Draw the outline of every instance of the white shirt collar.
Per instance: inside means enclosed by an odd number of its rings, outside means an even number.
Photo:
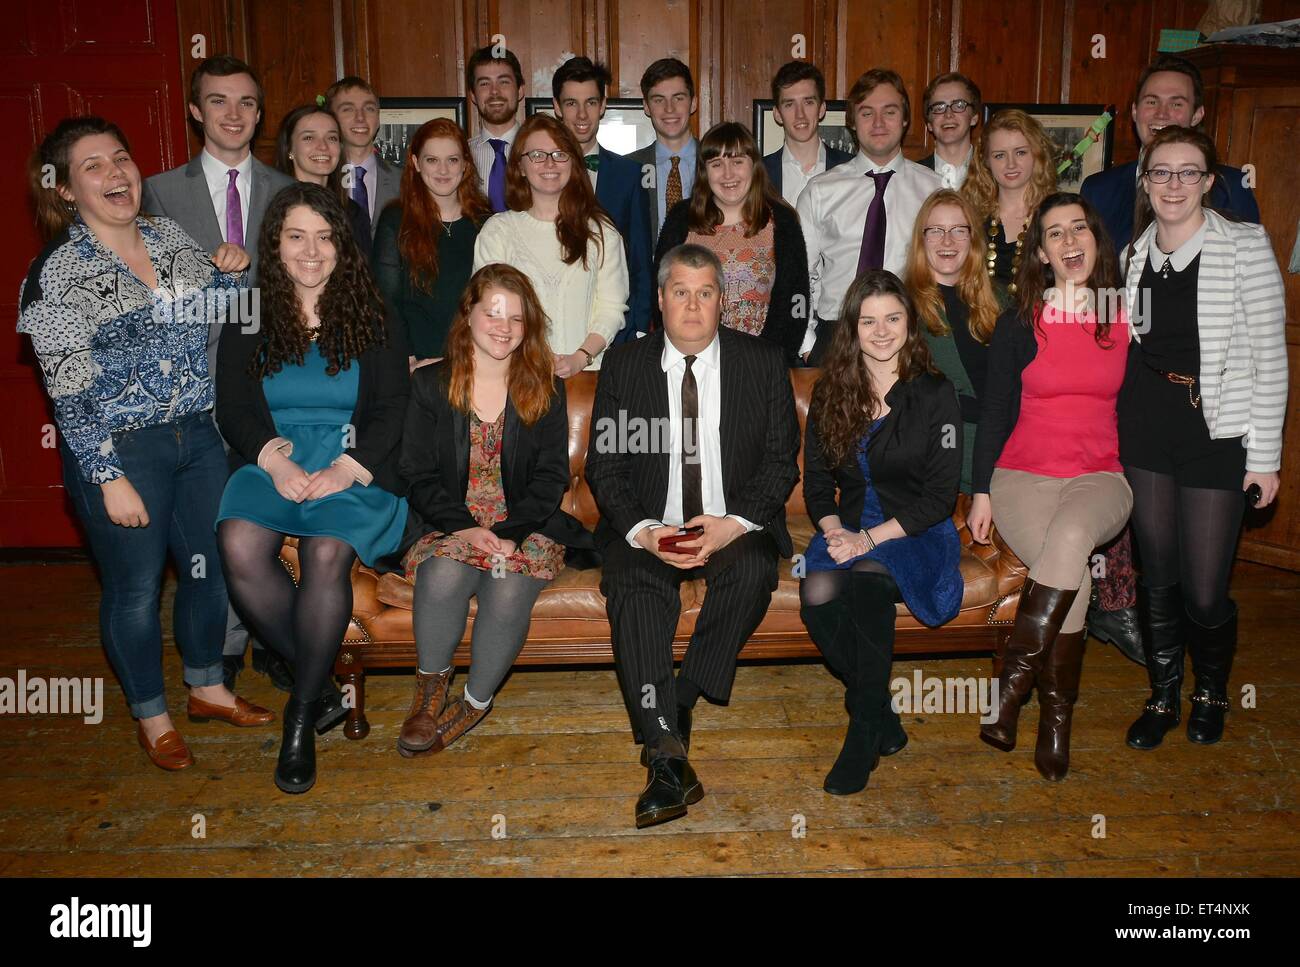
[[[201,163],[206,179],[211,183],[215,182],[226,183],[231,166],[215,157],[204,148],[200,154]],[[239,172],[239,176],[246,179],[251,175],[252,161],[252,156],[251,152],[246,155],[242,161],[233,167]]]
[[[492,138],[499,138],[505,142],[508,147],[512,145],[520,129],[520,125],[517,121],[510,130],[499,136],[490,134],[485,130],[481,131],[479,136],[485,144]]]
[[[960,183],[964,180],[970,164],[973,152],[973,145],[968,151],[965,160],[959,165],[955,165],[942,159],[936,151],[934,157],[936,174],[940,175],[943,180],[945,187],[954,188],[960,187]],[[950,180],[956,183],[950,185]]]
[[[668,372],[680,362],[684,360],[686,354],[681,352],[665,332],[664,347],[661,357],[661,367],[664,372]],[[718,365],[719,339],[716,332],[714,338],[706,348],[696,354],[696,362],[707,366],[712,369],[716,369]]]
[[[818,138],[818,153],[813,172],[826,171],[827,155],[825,143]],[[787,141],[782,148],[781,160],[783,166],[790,166],[802,170],[802,166],[790,151]]]
[[[879,173],[890,171],[897,173],[903,170],[905,160],[901,147],[892,159],[883,165],[877,165],[869,159],[863,151],[859,150],[854,159],[861,172],[870,172]]]
[[[1156,235],[1153,231],[1149,248],[1149,263],[1157,271],[1162,268],[1167,257],[1174,271],[1182,273],[1200,252],[1203,246],[1209,225],[1208,220],[1203,220],[1198,231],[1171,254],[1162,253],[1156,243]]]

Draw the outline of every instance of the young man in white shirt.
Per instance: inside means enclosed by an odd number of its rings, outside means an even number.
[[[645,114],[650,118],[656,134],[655,143],[630,154],[629,158],[641,165],[643,172],[653,171],[653,177],[641,179],[649,227],[651,253],[656,249],[659,230],[669,209],[679,200],[689,198],[694,182],[697,142],[690,128],[690,119],[699,106],[695,85],[688,66],[676,58],[663,58],[651,64],[642,75],[641,82]]]
[[[824,76],[817,66],[805,61],[792,61],[782,66],[772,80],[775,121],[784,129],[784,145],[779,149],[763,157],[763,161],[775,189],[791,206],[795,206],[799,194],[811,178],[852,159],[853,155],[825,144],[819,136],[819,126],[826,113]]]
[[[900,276],[906,263],[914,222],[924,200],[941,185],[935,172],[903,157],[901,146],[910,122],[910,102],[903,79],[891,69],[872,69],[854,83],[847,100],[847,119],[855,134],[860,149],[851,161],[811,179],[796,203],[807,245],[812,311],[800,353],[804,362],[817,366],[825,352],[832,326],[818,323],[838,319],[844,294],[855,277],[866,268],[883,268]]]
[[[960,190],[967,176],[973,150],[973,135],[982,110],[981,94],[977,85],[962,73],[950,72],[936,76],[927,86],[923,95],[923,112],[927,128],[934,140],[936,150],[918,163],[934,170],[940,177],[944,188]]]
[[[373,239],[373,227],[384,207],[400,195],[400,171],[376,154],[374,144],[380,125],[380,104],[377,94],[368,82],[358,76],[348,76],[339,80],[325,92],[326,105],[338,117],[344,153],[344,183],[350,197],[361,208],[369,233]]]
[[[510,50],[490,45],[474,51],[466,65],[466,86],[479,118],[479,133],[468,141],[480,178],[481,187],[491,203],[494,212],[506,211],[506,174],[510,151],[520,126],[517,114],[524,87],[524,80],[519,59]]]

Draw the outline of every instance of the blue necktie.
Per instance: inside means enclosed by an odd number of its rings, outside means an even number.
[[[353,199],[360,207],[363,216],[363,220],[368,236],[371,231],[371,222],[368,190],[364,181],[366,169],[358,165],[354,165],[352,169],[354,175],[353,190]]]
[[[503,212],[507,210],[506,199],[506,176],[507,160],[505,152],[506,142],[501,139],[491,138],[487,141],[493,148],[495,155],[488,181],[488,193],[490,202],[494,212]]]

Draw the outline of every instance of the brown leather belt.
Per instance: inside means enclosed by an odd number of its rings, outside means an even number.
[[[1193,394],[1193,388],[1197,381],[1195,377],[1160,369],[1144,361],[1146,367],[1174,384],[1184,385],[1187,389],[1189,402],[1192,408],[1198,408],[1201,399],[1200,394]]]

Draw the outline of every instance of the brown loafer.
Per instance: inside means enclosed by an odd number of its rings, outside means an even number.
[[[445,673],[422,674],[417,671],[414,694],[410,711],[401,728],[397,742],[399,752],[404,756],[409,757],[428,750],[435,740],[438,718],[444,709],[454,669],[449,668]]]
[[[462,698],[449,704],[438,720],[434,739],[428,751],[435,752],[443,750],[472,728],[486,716],[491,709],[491,705],[484,709],[477,709]]]
[[[219,706],[199,699],[191,694],[188,699],[187,712],[190,721],[201,723],[213,719],[226,722],[239,727],[250,727],[268,724],[276,718],[272,711],[248,702],[241,697],[236,696],[236,703],[234,707]]]
[[[194,760],[180,734],[175,730],[170,730],[162,734],[151,747],[142,727],[138,725],[138,741],[152,762],[160,768],[170,771],[177,771],[193,765]]]

